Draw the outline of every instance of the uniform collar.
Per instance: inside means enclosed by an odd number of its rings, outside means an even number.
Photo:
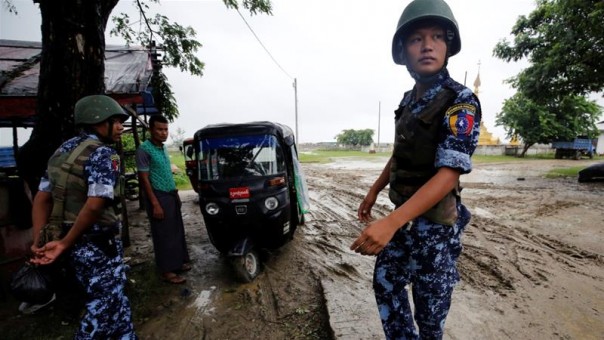
[[[412,104],[417,104],[426,103],[432,100],[436,95],[443,87],[443,86],[450,77],[447,69],[445,67],[435,75],[435,80],[421,98],[415,98],[416,86],[414,86],[413,90],[406,93],[405,97],[401,103],[402,106],[406,106]]]

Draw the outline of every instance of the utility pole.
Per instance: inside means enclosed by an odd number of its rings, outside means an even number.
[[[380,133],[381,115],[381,101],[379,101],[378,110],[378,125],[377,142],[377,146],[379,150],[380,142]]]
[[[297,143],[300,143],[298,131],[298,107],[297,88],[297,78],[294,78],[294,82],[293,84],[295,96],[295,138]]]

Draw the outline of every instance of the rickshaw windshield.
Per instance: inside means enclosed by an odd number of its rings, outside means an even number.
[[[273,175],[284,172],[285,166],[283,154],[280,146],[275,136],[271,135],[255,135],[247,136],[207,138],[200,140],[200,180],[214,180]]]

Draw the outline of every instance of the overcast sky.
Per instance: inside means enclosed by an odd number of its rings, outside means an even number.
[[[235,10],[227,10],[221,0],[163,1],[156,8],[164,15],[184,26],[192,26],[197,33],[197,40],[204,44],[197,54],[206,65],[203,77],[196,77],[171,69],[165,69],[180,109],[180,116],[171,126],[171,130],[182,128],[188,137],[207,124],[264,120],[277,121],[296,129],[294,90],[293,83],[297,78],[299,142],[330,142],[344,129],[372,129],[376,131],[374,138],[382,143],[393,141],[393,114],[404,92],[412,88],[413,83],[405,67],[394,64],[391,55],[391,42],[400,14],[409,1],[387,0],[273,0],[273,15],[250,15],[245,10],[240,12],[281,68],[270,57]],[[479,95],[482,105],[484,122],[488,130],[503,139],[505,130],[495,126],[495,116],[501,109],[503,101],[515,92],[503,81],[516,75],[527,63],[506,63],[491,56],[495,43],[508,36],[519,15],[527,15],[536,7],[533,0],[488,1],[480,0],[448,0],[459,25],[462,44],[461,52],[450,59],[448,68],[452,77],[472,88],[480,67],[481,86]],[[0,39],[40,40],[39,9],[31,0],[12,0],[19,11],[19,16],[10,15],[3,7],[0,13]],[[132,1],[121,0],[114,12],[133,12]],[[107,44],[124,44],[118,37],[107,37]]]

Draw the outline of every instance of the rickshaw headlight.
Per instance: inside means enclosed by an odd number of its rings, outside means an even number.
[[[275,210],[279,205],[279,201],[274,197],[270,197],[266,199],[264,203],[266,208],[269,210]]]
[[[220,210],[218,204],[214,203],[215,202],[211,202],[207,204],[206,204],[205,208],[206,212],[210,215],[214,215],[218,214],[219,210]]]

